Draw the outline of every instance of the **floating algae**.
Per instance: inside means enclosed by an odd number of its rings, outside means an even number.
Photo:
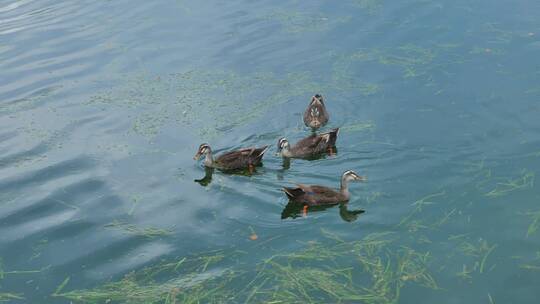
[[[373,131],[375,127],[375,124],[371,122],[352,122],[352,123],[342,127],[340,129],[341,132],[356,132],[369,131]]]
[[[76,302],[89,303],[99,303],[112,301],[121,303],[213,303],[234,302],[257,303],[297,303],[346,302],[381,303],[398,302],[401,288],[411,283],[433,289],[439,288],[427,269],[431,257],[429,253],[420,253],[407,247],[390,248],[394,241],[393,235],[389,233],[371,234],[358,241],[346,241],[326,231],[322,231],[325,242],[309,242],[303,249],[290,253],[278,253],[257,263],[255,268],[240,263],[235,253],[226,255],[224,251],[211,252],[200,257],[185,257],[177,261],[167,262],[126,275],[123,279],[89,290],[77,290],[53,294],[54,297],[62,297]]]
[[[335,74],[346,80],[345,76],[350,79],[356,78],[351,75],[351,70],[357,70],[352,68],[353,64],[377,63],[383,65],[399,67],[402,71],[402,77],[409,78],[423,75],[436,68],[431,65],[438,53],[435,49],[430,49],[411,44],[407,44],[394,48],[380,48],[360,49],[352,54],[338,57],[334,65]]]
[[[144,237],[148,238],[152,238],[162,236],[170,235],[172,232],[171,230],[152,227],[148,227],[142,228],[132,224],[130,224],[116,220],[111,223],[105,225],[105,227],[118,229],[126,233]]]
[[[372,14],[378,11],[382,6],[382,0],[353,0],[353,5],[367,11],[371,14]]]
[[[85,104],[106,110],[117,106],[133,120],[132,132],[150,138],[155,137],[166,124],[174,124],[198,130],[200,136],[210,139],[238,126],[244,125],[265,114],[270,108],[285,102],[295,97],[306,97],[320,90],[322,86],[314,81],[309,73],[291,73],[279,76],[269,73],[253,73],[243,76],[228,71],[214,70],[194,70],[159,77],[143,74],[129,78],[111,91],[105,91],[91,97]]]

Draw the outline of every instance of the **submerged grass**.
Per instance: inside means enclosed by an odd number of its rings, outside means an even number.
[[[126,275],[123,279],[88,290],[77,290],[53,294],[54,297],[62,297],[76,302],[89,303],[115,302],[124,303],[221,303],[225,302],[266,303],[327,303],[350,302],[375,303],[394,303],[399,300],[400,290],[408,283],[435,289],[439,288],[428,270],[431,254],[418,252],[410,248],[401,246],[394,247],[394,236],[390,233],[371,234],[358,241],[346,241],[327,231],[322,231],[324,242],[308,242],[303,249],[289,253],[278,253],[257,263],[255,268],[247,267],[222,251],[213,252],[197,257],[184,257],[177,261],[167,262]],[[65,289],[62,282],[60,290]]]
[[[115,220],[104,227],[117,229],[129,234],[146,237],[147,238],[151,238],[173,234],[171,230],[159,228],[152,227],[148,227],[142,228],[135,225],[124,222],[119,221]]]
[[[2,258],[0,258],[0,281],[4,279],[7,275],[31,274],[39,273],[43,270],[30,270],[16,271],[18,270],[12,271],[6,271],[4,270]],[[0,290],[0,302],[12,302],[18,300],[24,300],[24,298],[22,294],[17,293],[5,292],[1,292]]]
[[[524,170],[521,173],[519,177],[515,178],[510,178],[504,182],[500,182],[496,184],[495,188],[485,194],[485,196],[492,197],[498,197],[503,196],[511,192],[525,188],[529,188],[533,187],[534,183],[535,174],[532,172]]]
[[[10,302],[16,300],[24,300],[24,298],[21,294],[7,293],[0,292],[0,302]]]
[[[458,246],[459,250],[466,256],[474,257],[475,259],[473,266],[471,268],[467,268],[464,264],[463,272],[457,275],[464,276],[463,274],[466,273],[467,275],[477,270],[479,273],[483,273],[488,270],[487,268],[487,259],[497,246],[497,244],[490,245],[485,239],[480,239],[476,242],[462,241]],[[494,265],[489,268],[489,269],[493,269]]]
[[[531,223],[528,227],[526,236],[528,237],[536,233],[538,229],[540,226],[540,210],[533,212],[527,212],[525,213],[526,215],[531,217],[532,218],[532,222]]]
[[[437,193],[431,194],[424,197],[415,201],[410,205],[415,207],[408,216],[404,217],[397,226],[401,226],[410,225],[412,222],[414,226],[419,226],[421,222],[412,220],[412,219],[416,214],[421,213],[424,207],[435,204],[437,203],[431,200],[434,198],[444,196],[446,195],[446,191],[442,191]]]

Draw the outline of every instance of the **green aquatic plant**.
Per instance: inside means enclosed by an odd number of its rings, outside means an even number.
[[[540,210],[532,212],[527,212],[524,214],[532,218],[532,222],[531,223],[528,227],[526,235],[528,237],[536,233],[538,229],[540,226]]]
[[[309,242],[300,250],[287,253],[277,253],[258,262],[254,269],[240,262],[237,257],[246,253],[218,251],[207,253],[201,256],[184,257],[174,261],[161,263],[129,274],[120,280],[107,283],[90,290],[76,290],[64,292],[66,281],[63,282],[52,296],[65,298],[76,302],[89,303],[117,302],[122,303],[219,303],[228,302],[261,303],[282,303],[359,302],[371,304],[395,302],[399,300],[400,290],[408,284],[413,284],[433,289],[439,288],[427,269],[432,255],[428,253],[420,253],[411,248],[400,246],[394,247],[395,236],[391,233],[370,234],[360,240],[349,241],[327,231],[322,231],[322,242]]]
[[[231,275],[225,271],[220,273],[215,273],[205,276],[187,275],[180,278],[173,279],[163,282],[141,281],[137,278],[135,273],[131,273],[127,275],[119,281],[108,283],[99,288],[92,290],[66,292],[52,295],[55,297],[60,297],[84,303],[107,303],[112,301],[123,303],[198,303],[202,302],[213,303],[227,300],[233,295],[223,287],[223,283],[227,280],[226,276]],[[219,284],[214,285],[211,289],[207,290],[204,286],[210,281],[221,279],[222,277],[224,281]]]
[[[28,270],[16,271],[18,270],[12,271],[6,271],[5,272],[2,258],[0,258],[0,281],[4,279],[7,275],[11,275],[30,274],[40,273],[43,269],[41,270]],[[19,300],[24,300],[24,296],[23,295],[18,293],[4,292],[0,291],[0,302],[11,302]]]
[[[479,273],[483,273],[486,269],[486,263],[489,256],[497,246],[497,244],[491,245],[484,239],[479,239],[478,242],[474,243],[468,241],[464,241],[459,244],[458,247],[464,255],[474,257],[478,259],[474,262],[473,271],[477,269]]]
[[[104,226],[107,228],[112,228],[120,230],[127,233],[148,238],[152,238],[156,237],[169,235],[173,233],[171,230],[159,228],[152,227],[148,227],[142,228],[135,225],[123,222],[116,220]]]
[[[442,191],[442,192],[431,194],[424,197],[415,201],[410,205],[415,207],[407,216],[402,219],[398,225],[398,226],[402,226],[409,223],[414,216],[421,212],[422,212],[423,208],[430,205],[435,204],[435,202],[431,200],[436,197],[446,196],[446,191]]]
[[[9,293],[0,292],[0,302],[10,302],[18,300],[24,300],[24,298],[21,294]]]
[[[4,279],[6,275],[12,275],[29,274],[33,274],[42,272],[45,268],[40,270],[21,270],[5,271],[3,267],[3,262],[1,258],[0,259],[0,280]]]
[[[532,188],[534,183],[535,173],[529,171],[523,170],[520,177],[515,178],[511,178],[503,182],[498,182],[494,188],[490,192],[485,193],[485,196],[492,197],[498,197],[503,196],[511,192],[527,188]]]
[[[284,302],[289,303],[338,302],[359,301],[363,303],[380,303],[397,302],[401,289],[406,283],[413,282],[429,288],[438,289],[434,279],[428,272],[426,267],[429,259],[429,253],[421,254],[410,248],[403,247],[391,252],[388,247],[392,244],[391,234],[372,234],[359,241],[346,241],[324,230],[322,235],[332,240],[332,244],[314,242],[308,243],[305,249],[295,253],[274,255],[263,263],[255,279],[251,281],[247,288],[252,290],[249,300],[256,298],[258,302]],[[356,278],[352,275],[353,271],[362,273],[361,278]]]
[[[522,264],[518,266],[522,269],[533,271],[540,271],[540,251],[537,251],[536,253],[536,257],[534,258],[526,264]]]
[[[456,210],[458,209],[454,208],[450,211],[445,212],[445,213],[441,219],[434,224],[437,227],[439,227],[447,223],[452,216],[458,211]]]
[[[225,285],[236,275],[231,270],[223,268],[207,271],[207,267],[221,260],[222,251],[207,252],[199,257],[185,257],[176,261],[164,262],[154,266],[145,268],[137,272],[130,272],[121,279],[117,281],[107,283],[99,287],[89,290],[77,290],[62,292],[70,279],[65,279],[51,296],[59,297],[82,303],[107,303],[112,301],[120,303],[210,303],[228,302],[232,296],[231,291],[225,289]]]

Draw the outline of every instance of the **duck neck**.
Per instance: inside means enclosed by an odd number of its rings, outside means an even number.
[[[292,155],[291,151],[290,151],[289,147],[286,147],[282,148],[281,152],[281,156],[286,158],[290,158]]]
[[[205,156],[204,165],[208,167],[212,167],[214,163],[214,158],[213,160],[212,152],[210,151],[205,154]]]
[[[341,180],[340,191],[341,195],[342,195],[348,200],[350,196],[350,194],[348,188],[348,181],[344,179]]]

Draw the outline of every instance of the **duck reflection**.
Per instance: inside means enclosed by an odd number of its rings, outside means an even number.
[[[262,166],[262,164],[251,168],[242,169],[228,170],[219,170],[218,168],[219,171],[225,174],[234,175],[251,176],[257,173],[257,168]],[[212,177],[216,169],[209,167],[204,167],[205,172],[205,176],[203,178],[199,179],[195,179],[194,181],[198,183],[202,186],[208,186],[212,181]]]
[[[313,212],[318,212],[323,211],[327,209],[335,207],[337,205],[327,205],[309,206],[305,204],[294,201],[289,201],[283,210],[281,214],[281,219],[291,218],[294,219],[300,217],[304,217]],[[347,222],[352,222],[358,219],[359,215],[366,211],[361,209],[353,210],[348,210],[348,203],[339,203],[339,214],[342,219]]]
[[[334,146],[328,148],[328,150],[322,153],[314,154],[308,156],[303,158],[305,160],[312,161],[326,158],[330,156],[334,156],[337,155],[337,148]],[[290,169],[291,165],[291,158],[285,157],[283,157],[282,162],[282,168],[281,168],[276,171],[278,180],[283,180],[285,175],[286,171]],[[275,155],[279,156],[279,153]]]
[[[213,173],[215,169],[210,167],[205,167],[205,175],[203,178],[199,179],[195,179],[194,181],[198,183],[202,186],[206,186],[210,184],[212,180]]]

